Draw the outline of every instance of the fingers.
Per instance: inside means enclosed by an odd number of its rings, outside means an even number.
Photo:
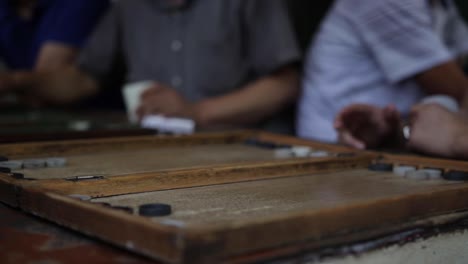
[[[366,147],[365,143],[358,139],[353,136],[352,133],[347,130],[343,130],[339,131],[339,139],[340,143],[344,144],[351,147],[362,150],[366,149]]]
[[[140,97],[142,100],[153,95],[154,95],[158,94],[162,92],[166,89],[167,89],[165,86],[159,83],[154,83],[154,84],[147,88],[140,96]]]

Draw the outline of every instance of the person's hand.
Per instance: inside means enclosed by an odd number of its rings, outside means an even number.
[[[196,114],[195,105],[186,100],[182,95],[175,90],[165,85],[160,84],[156,83],[150,88],[143,92],[141,96],[141,105],[137,108],[137,113],[140,119],[146,115],[153,114],[161,115],[169,117],[178,117],[187,118],[195,120],[196,118]]]
[[[392,105],[382,108],[374,106],[362,104],[354,104],[343,109],[337,116],[334,123],[334,127],[338,131],[340,143],[359,149],[373,148],[378,147],[390,140],[395,140],[397,133],[399,133],[401,125],[400,116],[396,108]]]
[[[417,151],[440,156],[450,157],[454,157],[458,154],[456,153],[458,138],[467,132],[467,121],[458,113],[452,113],[442,106],[434,104],[415,105],[410,115],[410,122],[411,134],[407,144],[409,148]]]

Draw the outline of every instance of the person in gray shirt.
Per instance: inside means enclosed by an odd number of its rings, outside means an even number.
[[[115,77],[119,69],[124,69],[125,82],[152,80],[156,83],[142,96],[142,103],[139,109],[139,115],[156,114],[194,119],[200,128],[241,127],[262,124],[263,128],[275,126],[272,130],[279,132],[292,132],[284,127],[284,120],[268,122],[294,102],[298,94],[298,72],[295,65],[300,59],[300,53],[283,0],[188,0],[180,1],[158,0],[115,1],[113,7],[96,30],[82,53],[77,68],[68,69],[35,83],[33,92],[50,103],[70,103],[94,94],[105,86],[108,80]]]

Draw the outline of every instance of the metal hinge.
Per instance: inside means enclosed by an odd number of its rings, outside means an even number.
[[[68,178],[67,178],[64,180],[76,182],[84,181],[97,180],[102,180],[106,178],[102,175],[85,175],[83,176],[75,176]]]

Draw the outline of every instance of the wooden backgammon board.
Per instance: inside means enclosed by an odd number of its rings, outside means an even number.
[[[9,160],[6,165],[21,163],[20,167],[4,168],[0,176],[0,201],[88,235],[166,263],[240,263],[264,261],[309,250],[313,250],[371,238],[411,228],[430,218],[468,210],[468,185],[463,180],[468,169],[467,162],[422,157],[355,151],[340,146],[330,145],[256,131],[196,134],[189,136],[150,136],[7,144],[0,145],[0,155]]]

